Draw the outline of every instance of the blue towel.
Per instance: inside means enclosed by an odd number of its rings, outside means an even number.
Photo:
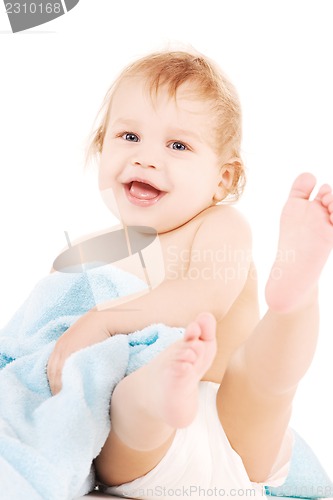
[[[109,433],[109,403],[113,388],[124,376],[150,360],[159,352],[183,335],[183,329],[171,328],[162,325],[153,325],[129,335],[117,335],[103,342],[77,352],[68,359],[63,370],[63,388],[57,396],[51,397],[46,372],[48,358],[58,337],[83,314],[100,302],[141,290],[146,287],[139,279],[110,266],[106,266],[84,273],[54,273],[39,282],[27,300],[0,334],[0,498],[4,500],[18,499],[37,500],[64,500],[74,498],[92,490],[95,484],[91,463],[100,451]]]
[[[292,454],[290,468],[288,476],[283,485],[278,487],[266,487],[266,496],[302,498],[310,499],[315,498],[333,498],[333,484],[314,453],[307,443],[294,430],[295,442]]]
[[[62,333],[82,315],[98,303],[142,290],[146,285],[137,278],[111,266],[105,266],[82,273],[54,273],[41,280],[9,323],[0,333],[0,499],[7,500],[61,500],[72,499],[91,491],[95,484],[92,462],[100,451],[110,430],[109,413],[110,398],[115,385],[125,376],[151,360],[155,355],[183,335],[183,329],[168,327],[162,324],[152,325],[140,331],[127,335],[117,335],[103,342],[81,350],[71,356],[66,362],[63,372],[63,388],[55,397],[51,396],[46,374],[47,361],[56,341]],[[302,485],[303,477],[298,471],[312,470],[313,458],[311,450],[306,450],[306,455],[294,455],[288,481],[295,487]],[[289,493],[278,489],[266,490],[270,495],[285,496]],[[319,463],[318,475],[310,480],[322,484],[322,469]],[[327,477],[327,486],[333,486]]]

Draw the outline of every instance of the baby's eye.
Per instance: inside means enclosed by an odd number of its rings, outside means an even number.
[[[174,142],[173,142],[169,145],[173,148],[172,149],[179,151],[184,151],[188,149],[188,147],[184,144],[180,142],[176,141]]]
[[[137,135],[133,133],[124,133],[121,137],[127,141],[132,142],[139,142],[139,139]]]

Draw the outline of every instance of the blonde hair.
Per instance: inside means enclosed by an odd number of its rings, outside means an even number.
[[[215,120],[215,151],[222,158],[228,155],[227,159],[223,165],[231,168],[232,174],[232,184],[228,190],[227,195],[228,199],[234,200],[238,199],[245,185],[245,173],[240,154],[241,134],[241,109],[237,93],[233,85],[211,60],[200,54],[193,54],[183,51],[169,51],[150,54],[134,62],[124,69],[107,92],[97,118],[98,126],[92,133],[88,143],[86,163],[95,158],[101,153],[110,113],[112,99],[115,92],[124,79],[136,76],[144,78],[151,95],[157,94],[161,86],[166,86],[170,97],[176,97],[177,89],[186,82],[192,83],[196,96],[210,103]]]

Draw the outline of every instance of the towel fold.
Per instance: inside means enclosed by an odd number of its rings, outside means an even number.
[[[101,450],[110,430],[109,407],[112,392],[117,383],[125,376],[151,360],[158,353],[183,336],[184,328],[172,328],[162,324],[151,325],[140,331],[125,335],[119,334],[105,341],[83,349],[69,357],[63,369],[62,390],[52,398],[46,374],[47,361],[56,341],[79,317],[99,303],[142,290],[147,286],[134,276],[109,265],[81,273],[54,273],[41,280],[8,324],[0,333],[0,500],[69,500],[80,496],[92,490],[95,484],[92,463]],[[298,473],[302,464],[302,471],[312,468],[314,454],[308,449],[301,457],[296,454],[288,478],[288,485],[298,486],[304,475]],[[283,490],[273,489],[266,492],[283,497]],[[327,484],[332,485],[326,475]]]
[[[95,485],[91,465],[106,440],[110,428],[109,415],[110,398],[115,385],[127,374],[151,360],[155,355],[183,335],[183,329],[171,328],[164,325],[152,325],[139,332],[126,335],[116,335],[103,342],[81,350],[74,354],[66,361],[63,372],[63,387],[59,394],[51,398],[46,372],[47,361],[59,336],[82,315],[98,303],[141,290],[146,286],[141,280],[112,266],[107,266],[80,274],[54,273],[41,280],[23,305],[0,333],[0,499],[57,500],[72,499],[90,491]]]

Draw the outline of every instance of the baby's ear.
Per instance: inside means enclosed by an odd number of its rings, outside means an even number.
[[[239,158],[232,158],[226,163],[221,167],[220,174],[220,179],[214,198],[214,200],[216,203],[226,198],[228,194],[232,192],[235,184],[236,173],[239,167],[240,163]]]

